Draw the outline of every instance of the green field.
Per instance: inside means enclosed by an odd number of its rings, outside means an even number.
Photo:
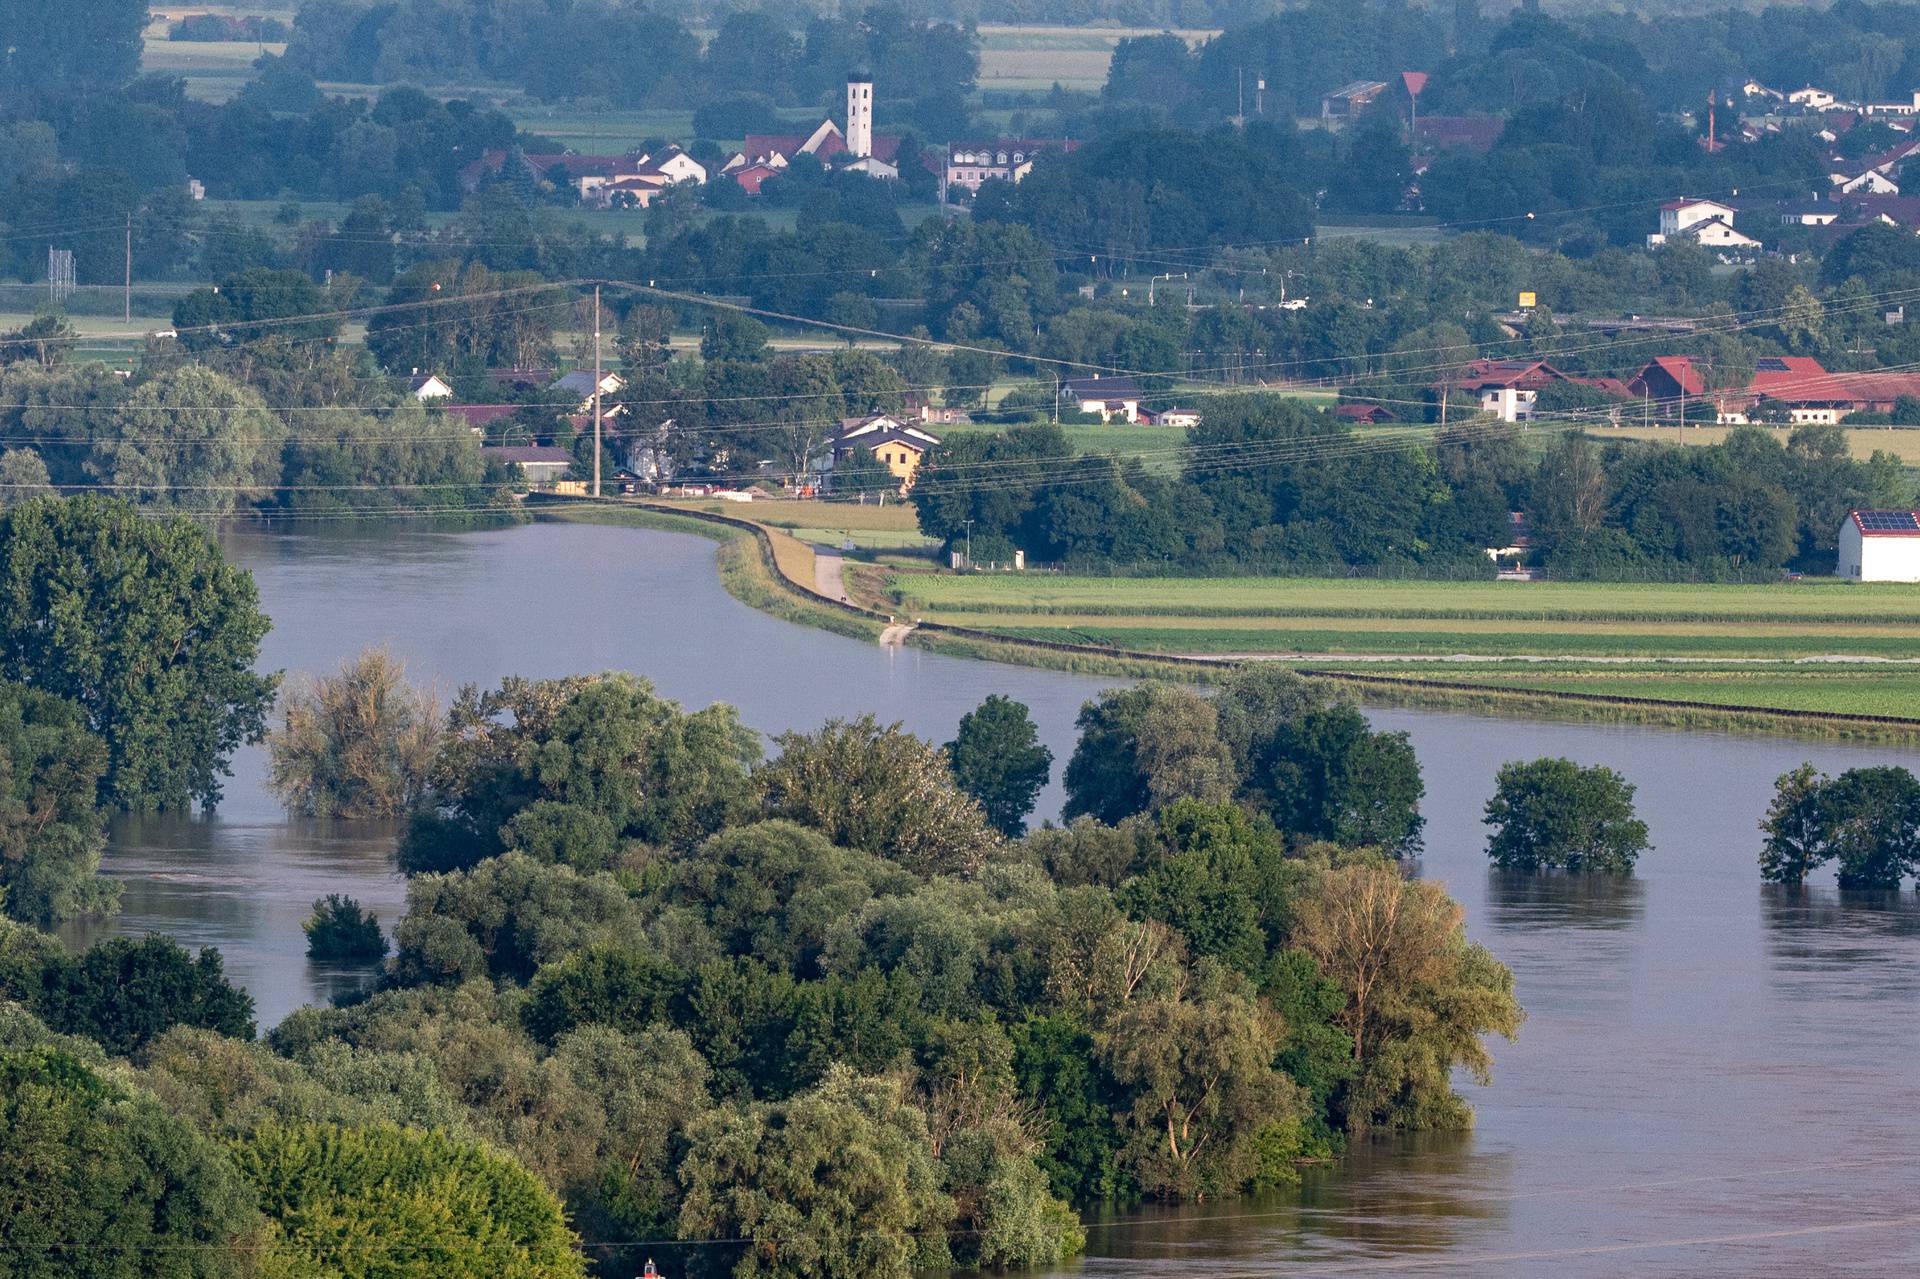
[[[886,580],[887,601],[905,615],[1015,638],[1183,656],[1270,658],[1321,668],[1535,692],[1570,692],[1772,709],[1920,717],[1920,668],[1888,665],[1920,659],[1920,588],[1825,581],[1752,585],[1428,582],[1277,578],[1106,578],[1040,573],[968,576],[898,568]]]
[[[1066,89],[1097,90],[1105,84],[1113,48],[1124,37],[1162,34],[1160,28],[1080,27],[1049,25],[983,25],[979,27],[981,46],[980,89],[1025,92],[1045,92],[1057,83]],[[1193,46],[1218,33],[1203,29],[1187,29],[1176,31]]]

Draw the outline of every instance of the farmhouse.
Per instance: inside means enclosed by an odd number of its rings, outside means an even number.
[[[888,415],[871,415],[866,417],[842,419],[838,433],[831,442],[831,462],[836,466],[848,460],[856,448],[866,448],[901,481],[900,488],[903,493],[911,487],[918,468],[928,449],[940,443],[940,437]]]
[[[1839,532],[1836,576],[1861,581],[1920,582],[1920,513],[1909,510],[1857,510],[1850,513]]]
[[[1140,407],[1141,392],[1133,379],[1126,377],[1103,376],[1068,377],[1061,382],[1059,394],[1062,404],[1087,414],[1098,414],[1103,422],[1118,420],[1134,425],[1141,420]]]
[[[451,386],[438,376],[431,374],[421,374],[416,370],[408,382],[409,391],[417,400],[424,401],[451,397],[453,393]]]
[[[1544,361],[1531,359],[1497,360],[1480,359],[1470,362],[1459,376],[1435,387],[1436,391],[1455,388],[1478,395],[1482,412],[1491,413],[1508,422],[1528,421],[1533,418],[1539,390],[1556,383],[1600,384],[1598,380],[1569,376]]]

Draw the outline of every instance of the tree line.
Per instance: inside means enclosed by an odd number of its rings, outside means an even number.
[[[1371,443],[1350,425],[1294,398],[1250,395],[1209,397],[1184,449],[1184,471],[1175,477],[1150,471],[1136,458],[1076,454],[1062,429],[1043,424],[955,436],[931,450],[911,493],[921,531],[955,547],[970,529],[979,558],[1010,560],[1016,548],[1033,560],[1108,571],[1492,576],[1485,550],[1513,544],[1510,512],[1525,513],[1533,542],[1529,556],[1559,577],[1606,579],[1765,579],[1789,564],[1829,572],[1839,528],[1849,509],[1907,502],[1911,484],[1890,455],[1862,462],[1849,456],[1844,432],[1834,428],[1797,427],[1784,445],[1759,428],[1737,428],[1722,445],[1688,448],[1594,439],[1566,427],[1536,448],[1519,427],[1470,421],[1417,441]]]

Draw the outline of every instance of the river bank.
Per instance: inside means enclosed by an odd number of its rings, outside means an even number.
[[[1920,714],[1903,713],[1920,695],[1920,680],[1903,679],[1897,665],[1830,660],[1715,665],[1709,660],[1665,670],[1653,658],[1557,656],[1554,669],[1542,671],[1534,657],[1447,660],[1446,669],[1412,662],[1407,654],[1318,653],[1305,658],[1282,652],[1174,652],[1089,641],[1081,628],[1052,624],[1036,627],[1031,614],[1002,619],[974,608],[955,621],[908,594],[899,613],[883,610],[881,600],[835,597],[818,589],[812,548],[788,531],[739,514],[650,501],[620,500],[596,503],[567,500],[541,504],[540,513],[556,518],[693,532],[722,542],[721,577],[734,597],[776,616],[843,634],[878,638],[891,624],[911,624],[898,641],[947,655],[1074,672],[1140,678],[1163,676],[1205,683],[1224,666],[1250,660],[1276,661],[1347,686],[1373,704],[1460,709],[1557,718],[1900,744],[1920,741]],[[1609,600],[1609,587],[1581,587],[1582,602],[1551,617],[1534,617],[1531,599],[1518,613],[1510,596],[1491,614],[1476,600],[1483,617],[1518,616],[1528,644],[1553,643],[1570,627],[1593,623],[1594,600]],[[1681,607],[1696,629],[1738,632],[1751,627],[1751,618],[1730,607],[1703,610],[1695,590]],[[953,579],[973,590],[1004,588],[1008,578]],[[1897,607],[1875,622],[1904,629],[1909,619]],[[1803,611],[1796,623],[1813,628],[1828,620],[1827,613]],[[1167,582],[1135,578],[1129,588],[1167,591]],[[1410,593],[1474,584],[1406,583]],[[1602,622],[1630,612],[1619,594]],[[1223,578],[1211,584],[1223,597],[1242,582]],[[1180,604],[1120,604],[1121,611],[1145,606],[1178,611]],[[1898,603],[1920,610],[1920,594]],[[1227,642],[1246,640],[1243,630],[1228,632]],[[1142,613],[1140,620],[1165,620],[1165,613]],[[1913,642],[1901,637],[1903,656]]]

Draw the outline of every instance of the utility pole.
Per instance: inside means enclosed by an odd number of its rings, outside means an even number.
[[[592,494],[596,499],[601,495],[602,394],[600,286],[596,284],[594,295],[594,388],[593,396],[594,442]]]
[[[966,566],[970,572],[973,568],[973,563],[971,555],[971,528],[973,521],[971,518],[966,521]]]
[[[124,322],[130,326],[131,318],[131,212],[126,217],[125,258],[125,269],[123,295]]]

